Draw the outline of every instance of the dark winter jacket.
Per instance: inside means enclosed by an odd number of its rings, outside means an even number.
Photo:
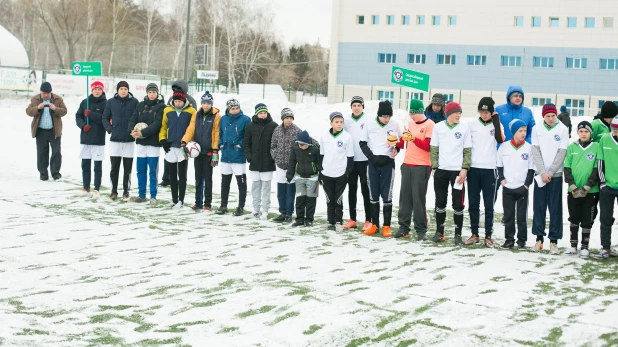
[[[57,109],[55,111],[49,110],[52,117],[53,126],[55,137],[62,137],[62,117],[67,114],[67,108],[63,101],[63,98],[59,95],[52,93],[50,99]],[[33,138],[35,138],[40,120],[43,113],[43,109],[39,110],[38,106],[43,100],[39,94],[32,97],[30,104],[26,110],[27,115],[33,118],[31,125],[31,134]]]
[[[179,91],[183,92],[186,96],[187,99],[193,107],[193,108],[197,110],[198,106],[195,99],[191,96],[188,93],[189,89],[188,84],[187,82],[181,79],[176,81],[172,84],[172,90],[175,91]],[[171,96],[168,100],[168,104],[172,104],[172,98]]]
[[[191,120],[189,127],[187,129],[182,141],[186,143],[193,141],[197,142],[200,146],[202,155],[214,151],[218,151],[219,138],[220,134],[219,127],[220,129],[220,121],[221,117],[218,109],[213,107],[212,107],[206,115],[202,107]]]
[[[243,144],[246,127],[252,121],[249,117],[243,114],[241,109],[238,114],[234,115],[227,113],[221,117],[220,124],[220,134],[219,145],[221,162],[228,163],[246,163],[246,159],[243,150]]]
[[[291,182],[294,176],[297,175],[304,178],[316,177],[319,173],[319,157],[320,149],[319,142],[312,138],[311,139],[312,145],[305,150],[302,150],[297,143],[293,144],[286,176],[287,181]]]
[[[129,133],[132,131],[137,123],[145,123],[149,126],[141,131],[143,139],[136,139],[136,143],[142,145],[160,147],[159,138],[159,134],[162,122],[163,111],[165,107],[164,99],[163,95],[159,95],[155,100],[149,100],[147,96],[145,97],[143,101],[138,104],[129,122],[128,129]]]
[[[128,127],[129,122],[138,104],[137,99],[130,93],[124,98],[122,98],[116,93],[112,99],[108,99],[106,105],[102,118],[103,125],[106,131],[111,134],[110,141],[115,142],[134,142],[135,140],[130,134]]]
[[[437,124],[438,123],[442,121],[445,121],[447,118],[444,113],[444,107],[442,107],[442,111],[440,112],[434,112],[432,108],[432,107],[431,103],[425,110],[425,116],[433,121]]]
[[[274,130],[277,128],[277,123],[273,121],[272,116],[268,113],[267,118],[261,120],[257,115],[252,117],[252,122],[247,125],[244,137],[243,149],[247,162],[249,162],[249,171],[266,172],[275,171],[276,169],[275,163],[271,155],[270,148]]]
[[[560,121],[562,123],[568,128],[569,132],[569,137],[571,137],[572,126],[570,116],[568,112],[561,112],[558,116],[558,118]]]
[[[187,99],[181,109],[177,109],[169,103],[163,111],[162,124],[159,133],[159,141],[167,140],[171,145],[171,147],[180,148],[182,140],[186,133],[186,131],[190,124],[191,120],[195,115],[196,111]]]
[[[76,126],[81,129],[80,140],[80,144],[87,145],[105,145],[105,139],[106,135],[102,120],[102,115],[104,111],[107,100],[104,92],[100,97],[96,98],[92,94],[88,96],[88,108],[90,112],[88,123],[91,127],[90,132],[84,132],[83,127],[87,124],[84,116],[84,112],[86,109],[86,99],[82,100],[76,114]]]
[[[504,128],[505,142],[510,141],[513,136],[511,133],[509,125],[512,120],[517,119],[522,120],[527,126],[527,134],[525,140],[526,142],[531,143],[531,139],[532,129],[536,123],[535,122],[534,117],[531,110],[523,105],[524,99],[524,93],[522,88],[517,86],[512,86],[508,88],[506,98],[508,102],[495,108],[495,112],[499,114],[501,122]],[[518,92],[522,94],[522,105],[517,105],[511,104],[509,98],[513,92]]]
[[[299,127],[294,124],[287,128],[286,129],[282,123],[275,130],[273,134],[270,151],[272,157],[275,161],[278,168],[279,168],[287,171],[289,163],[292,147],[294,145],[296,138],[301,131]]]

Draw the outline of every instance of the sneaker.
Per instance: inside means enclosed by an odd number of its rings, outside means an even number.
[[[382,236],[385,237],[392,237],[392,232],[390,226],[383,226],[382,229]]]
[[[40,180],[43,181],[48,181],[49,177],[47,176],[40,176]]]
[[[363,232],[364,235],[372,235],[376,233],[378,229],[378,227],[377,226],[372,224],[371,227]]]
[[[244,214],[244,209],[240,207],[236,207],[238,208],[234,211],[233,216],[243,216]]]
[[[336,223],[335,228],[335,229],[337,232],[341,232],[343,231],[343,227],[341,223]]]
[[[580,258],[589,258],[590,256],[589,250],[587,249],[581,249],[579,255]]]
[[[555,255],[559,255],[560,253],[559,246],[558,248],[557,242],[550,242],[550,254]]]
[[[356,229],[358,227],[358,223],[355,221],[350,219],[343,227],[345,229]]]
[[[525,242],[519,242],[518,241],[517,246],[519,250],[524,250],[526,249],[526,245]]]
[[[369,221],[365,221],[365,222],[363,226],[362,231],[365,231],[371,228],[373,224]]]
[[[108,199],[114,201],[116,201],[118,197],[118,194],[116,193],[111,193]]]
[[[611,247],[610,252],[609,251],[610,256],[614,257],[618,257],[618,249],[617,251],[616,247]]]
[[[62,177],[62,175],[58,173],[59,174],[52,175],[52,176],[55,182],[56,181],[60,181]]]
[[[268,214],[269,213],[265,212],[261,214],[260,219],[261,220],[268,220]]]
[[[313,227],[313,221],[305,221],[305,227]]]
[[[96,199],[100,198],[100,194],[98,190],[94,190],[92,195],[93,196],[91,197]]]
[[[259,211],[254,211],[253,210],[252,215],[254,218],[259,218],[261,215]]]
[[[417,241],[425,241],[426,239],[426,233],[422,232],[424,233],[417,233]]]
[[[480,242],[480,239],[478,235],[474,234],[473,234],[463,243],[466,245],[472,245]]]
[[[535,245],[533,249],[534,252],[539,252],[543,249],[543,245],[542,241],[536,241]]]
[[[442,233],[436,232],[433,238],[432,237],[432,241],[437,243],[438,242],[445,242],[446,240],[446,239]]]
[[[172,208],[177,209],[183,209],[184,207],[184,205],[182,201],[178,201],[180,202],[176,203],[174,207]]]
[[[129,193],[128,192],[124,192],[126,193],[123,193],[123,195],[122,199],[124,202],[128,202],[130,199]]]
[[[575,247],[571,247],[566,251],[563,253],[566,255],[577,255],[577,248]]]
[[[502,244],[501,248],[514,248],[515,244],[516,243],[512,240],[507,240]]]
[[[492,240],[491,236],[486,236],[484,240],[484,243],[487,248],[493,248],[494,246],[493,240]]]
[[[192,210],[197,211],[202,210],[202,206],[200,206],[196,204],[191,207]]]
[[[594,256],[597,259],[606,259],[610,257],[610,252],[607,250],[603,249],[600,253]]]
[[[283,223],[290,224],[294,221],[293,220],[292,215],[287,215],[284,220]]]
[[[142,203],[148,201],[146,198],[137,197],[134,201],[134,202],[138,203]]]
[[[334,231],[336,230],[335,225],[330,224],[327,226],[327,230],[330,231]]]
[[[151,198],[149,203],[151,207],[152,205],[152,207],[156,206],[156,200],[155,198]]]
[[[285,221],[286,215],[282,214],[281,214],[272,220],[274,222],[281,222]]]
[[[409,232],[410,231],[402,230],[401,229],[392,237],[397,238],[408,238],[410,237]]]
[[[207,211],[211,211],[211,206],[205,206],[204,209],[204,211],[209,212]]]
[[[293,227],[300,227],[305,226],[305,222],[303,221],[298,220],[291,225]]]
[[[88,190],[84,188],[81,190],[81,194],[84,195],[88,195],[90,194],[89,190]]]
[[[169,205],[170,208],[174,208],[176,205],[176,203],[172,202],[170,202]]]
[[[223,206],[220,206],[218,210],[217,209],[216,214],[221,215],[226,214],[228,211],[227,207]]]
[[[454,238],[454,242],[455,246],[461,246],[463,245],[463,241],[461,235],[455,235]]]

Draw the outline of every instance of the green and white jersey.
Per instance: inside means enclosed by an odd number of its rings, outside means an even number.
[[[613,189],[618,189],[618,143],[610,133],[603,136],[599,142],[598,159],[603,160],[604,172],[599,171],[599,175],[601,182],[605,182],[607,186]]]
[[[591,126],[593,131],[593,141],[599,143],[601,138],[604,134],[609,133],[610,131],[609,127],[601,120],[599,119],[595,119],[591,122]]]
[[[584,148],[577,142],[573,143],[568,146],[564,166],[566,168],[571,168],[571,172],[576,186],[579,188],[583,187],[587,182],[594,168],[597,168],[597,158],[600,145],[593,141],[588,147]],[[591,193],[595,193],[599,192],[599,187],[598,183],[596,185],[592,186],[589,192]],[[567,191],[571,191],[570,186]]]

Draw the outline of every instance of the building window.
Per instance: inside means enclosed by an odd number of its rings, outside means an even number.
[[[600,110],[602,106],[606,101],[607,100],[599,100],[598,105],[599,110]],[[618,101],[613,101],[614,103],[618,105]]]
[[[374,25],[378,25],[379,23],[379,16],[377,15],[373,15],[371,16],[372,18],[372,24]]]
[[[394,99],[394,91],[378,91],[378,99],[381,101],[387,100],[388,101],[392,104]]]
[[[432,16],[432,25],[437,26],[439,26],[440,25],[441,17],[439,16]]]
[[[468,55],[467,58],[467,65],[474,66],[482,66],[486,65],[486,56],[482,56],[478,55],[474,56],[475,55]]]
[[[541,27],[541,17],[535,16],[536,17],[532,17],[532,27]]]
[[[426,55],[424,54],[408,54],[407,57],[407,63],[410,64],[426,64]]]
[[[410,25],[410,16],[408,15],[403,15],[402,18],[402,25]]]
[[[362,15],[357,15],[357,24],[362,25],[364,24],[364,16]]]
[[[576,28],[577,26],[577,18],[575,17],[568,17],[567,20],[567,27],[570,28]]]
[[[535,106],[542,106],[544,105],[552,102],[552,99],[550,98],[538,98],[534,97],[536,98],[532,98],[532,105]]]
[[[504,67],[521,67],[521,63],[522,57],[520,56],[501,56],[501,66]]]
[[[566,60],[566,68],[569,69],[586,69],[587,67],[587,58],[571,58],[567,57]]]
[[[583,99],[566,99],[565,102],[565,107],[566,105],[568,111],[571,116],[584,116],[584,112],[585,102]]]
[[[604,17],[603,20],[603,28],[613,28],[613,17]]]
[[[424,99],[424,93],[420,92],[408,92],[408,96],[409,100],[410,100],[414,99],[423,101]]]
[[[455,65],[456,61],[456,56],[454,55],[443,55],[439,54],[438,56],[437,54],[437,64],[440,65]]]
[[[618,59],[602,59],[604,58],[600,59],[600,69],[603,70],[618,70]]]
[[[378,53],[378,63],[381,63],[392,64],[396,63],[396,54],[390,53]]]
[[[595,28],[595,18],[593,17],[586,17],[585,20],[585,28]]]
[[[514,26],[517,27],[523,27],[524,25],[524,18],[521,16],[518,16],[514,17]]]
[[[553,68],[554,62],[554,58],[552,57],[533,57],[533,67],[538,68]]]
[[[450,16],[448,17],[449,25],[450,26],[456,26],[457,22],[457,17],[455,16]]]
[[[417,24],[420,25],[425,25],[425,16],[423,15],[418,15],[417,18]]]
[[[557,28],[559,27],[559,18],[557,17],[550,17],[549,21],[550,23],[550,27]]]
[[[395,23],[395,19],[394,15],[387,15],[387,25],[394,25]]]

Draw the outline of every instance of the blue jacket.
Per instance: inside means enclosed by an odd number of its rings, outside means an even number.
[[[103,113],[102,120],[103,125],[106,131],[111,134],[110,141],[115,142],[134,142],[135,140],[130,134],[128,127],[129,122],[138,104],[137,98],[136,100],[130,92],[125,98],[122,98],[116,93],[112,99],[108,99]]]
[[[221,155],[220,162],[231,163],[246,163],[246,159],[243,150],[243,143],[246,126],[252,121],[249,117],[243,114],[241,109],[237,115],[231,115],[226,111],[225,115],[221,117],[220,124],[220,132],[219,147]]]
[[[499,106],[495,108],[495,112],[497,112],[500,118],[501,123],[504,128],[504,134],[505,138],[504,142],[511,140],[513,136],[510,130],[509,123],[514,119],[519,119],[527,124],[526,142],[531,143],[531,137],[532,129],[535,125],[535,122],[533,114],[531,110],[523,105],[524,97],[524,93],[521,87],[517,86],[509,86],[506,97],[507,103]],[[517,106],[510,103],[509,97],[513,92],[518,92],[522,94],[522,105]]]
[[[181,110],[178,110],[170,104],[163,109],[163,114],[161,126],[159,133],[159,141],[165,140],[171,144],[171,147],[180,148],[182,140],[190,124],[192,118],[196,113],[196,111],[188,100],[187,100]]]

